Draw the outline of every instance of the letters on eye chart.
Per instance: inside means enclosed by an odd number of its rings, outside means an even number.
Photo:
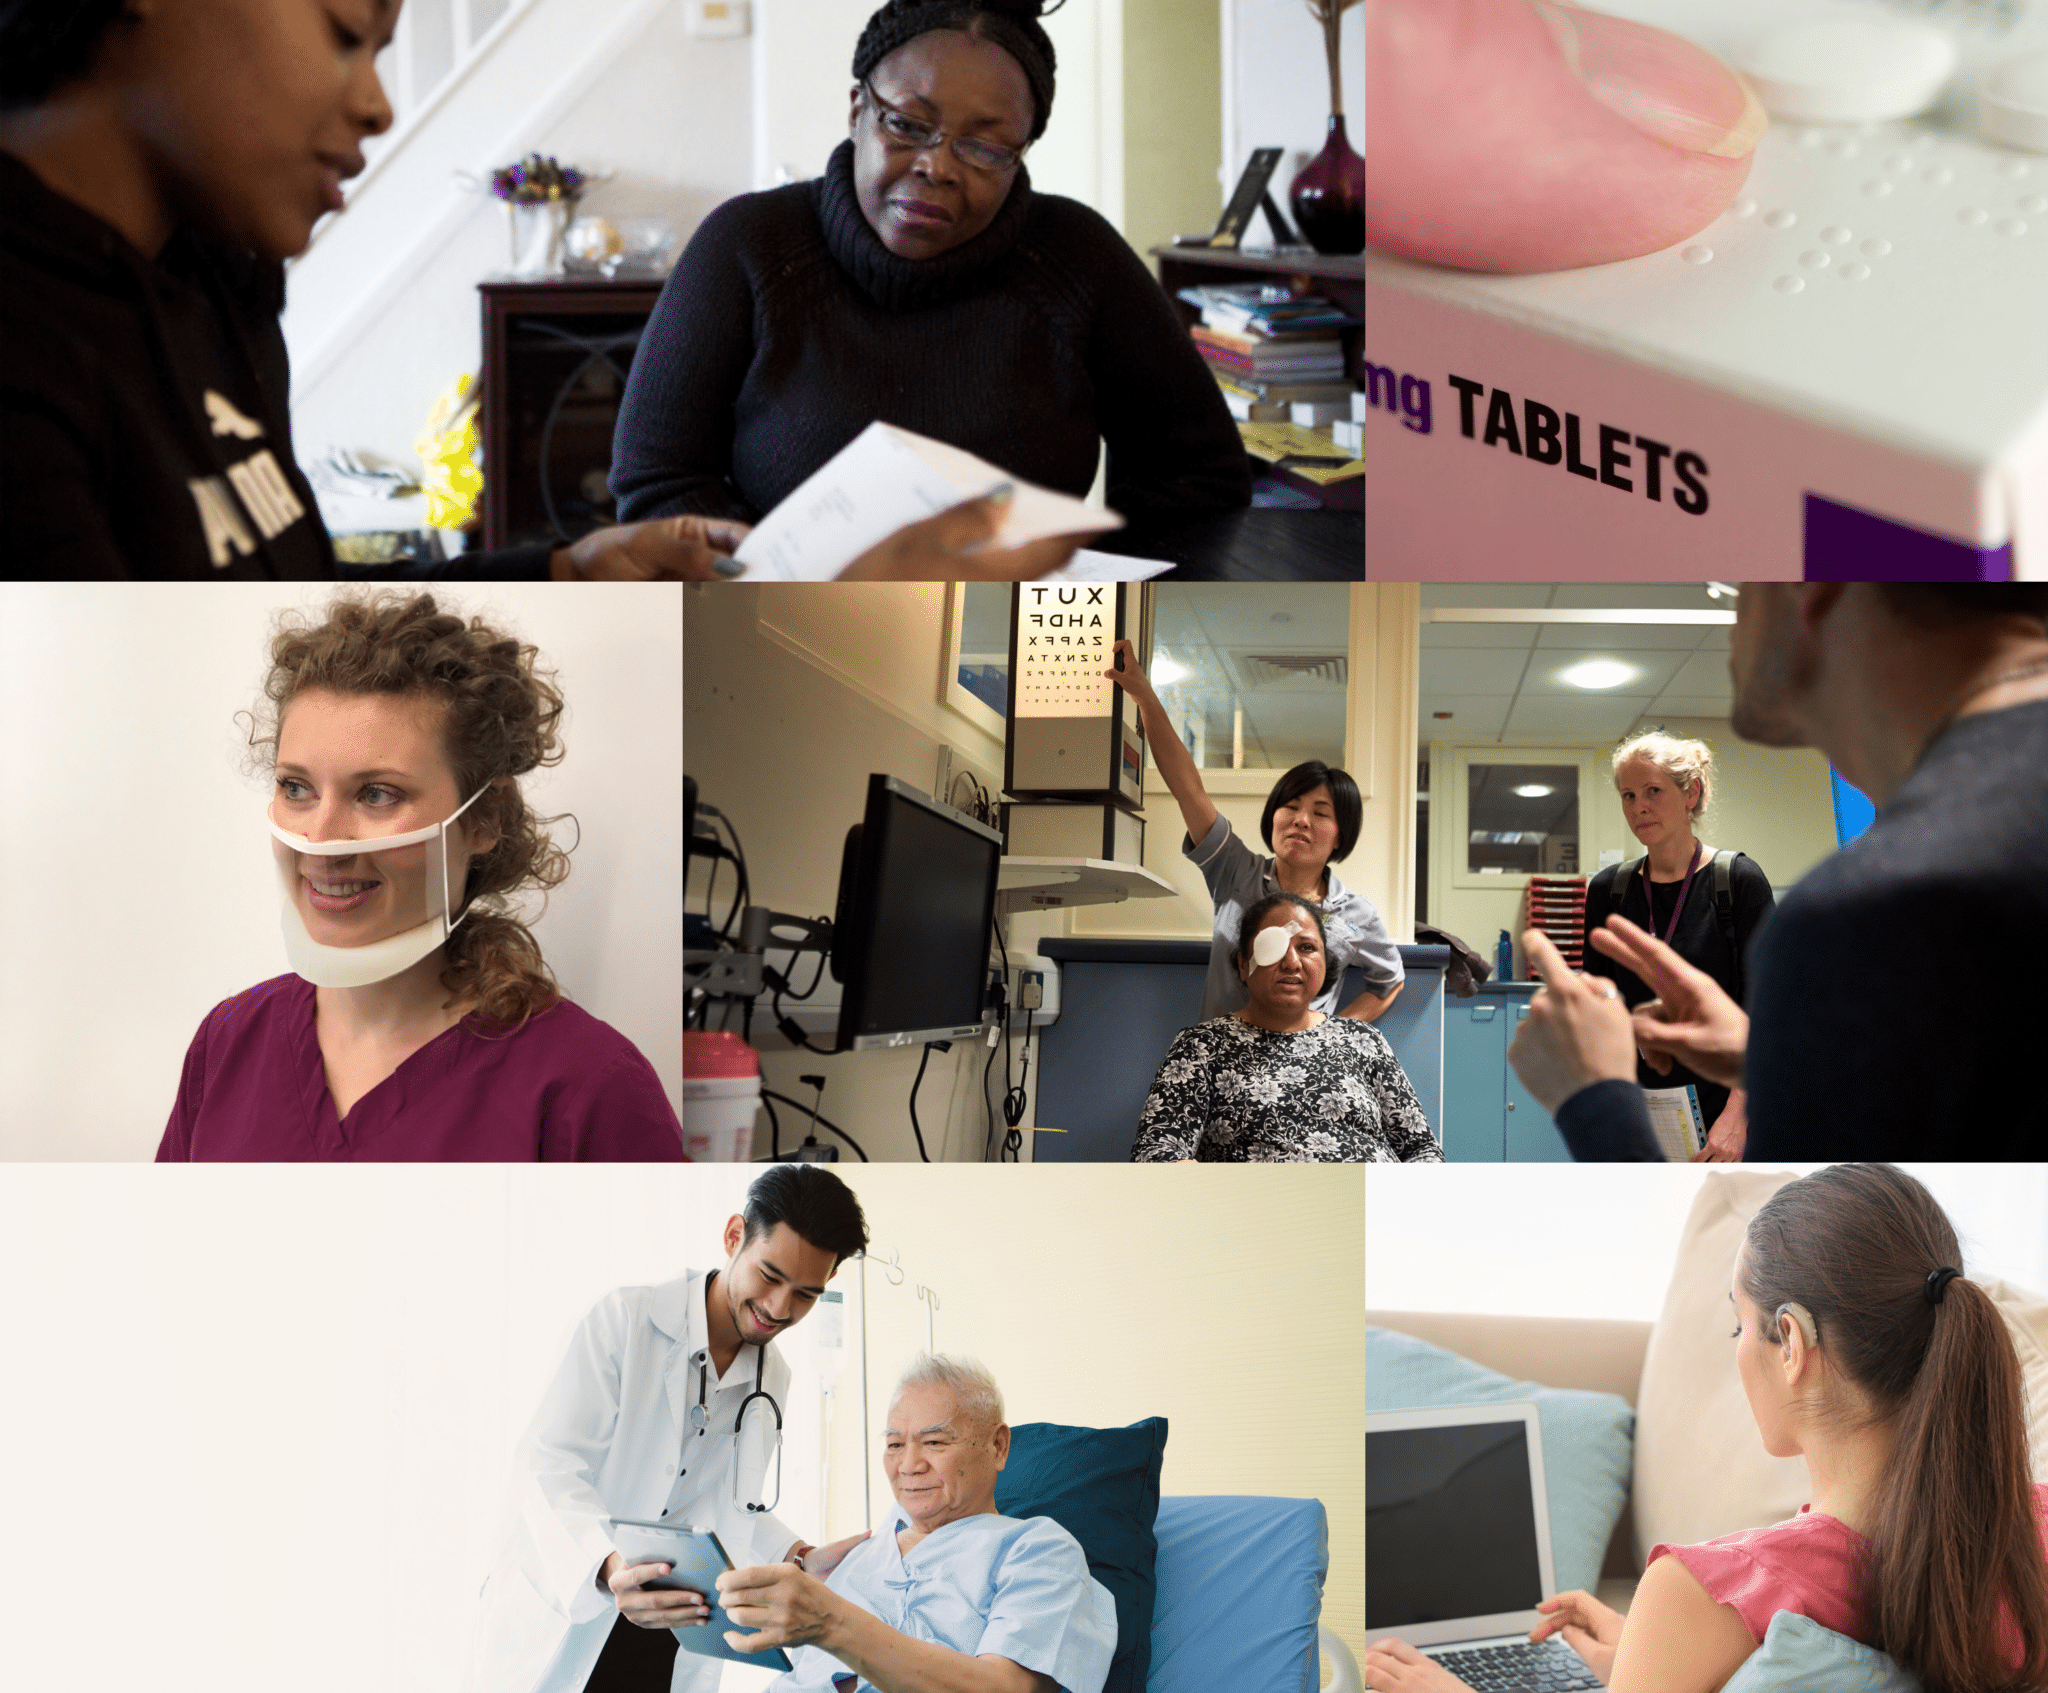
[[[1114,659],[1113,604],[1110,586],[1027,584],[1020,590],[1016,700],[1019,715],[1058,716],[1111,714],[1114,685],[1104,674]]]

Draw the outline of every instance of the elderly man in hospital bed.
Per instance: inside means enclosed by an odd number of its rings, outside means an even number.
[[[904,1373],[891,1398],[884,1435],[884,1467],[897,1504],[884,1526],[852,1550],[825,1581],[788,1563],[739,1569],[719,1577],[721,1603],[734,1622],[758,1632],[729,1632],[726,1639],[742,1651],[781,1646],[791,1651],[793,1669],[773,1680],[766,1693],[1102,1693],[1118,1630],[1112,1595],[1089,1574],[1084,1552],[1073,1536],[1049,1518],[1012,1519],[996,1513],[994,1488],[1010,1447],[1000,1391],[986,1369],[969,1359],[923,1355]]]

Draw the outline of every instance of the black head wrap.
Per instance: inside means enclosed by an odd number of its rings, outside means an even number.
[[[123,0],[0,0],[0,110],[24,108],[42,103],[59,86],[85,73],[101,36],[120,14]]]
[[[1040,0],[889,0],[870,17],[856,46],[851,73],[863,82],[883,58],[916,36],[941,28],[968,31],[1008,51],[1024,71],[1034,102],[1034,119],[1028,140],[1035,141],[1045,130],[1054,96],[1056,63],[1054,47],[1038,20],[1048,10]]]

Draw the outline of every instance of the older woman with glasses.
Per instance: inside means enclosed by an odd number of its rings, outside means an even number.
[[[1159,286],[1112,226],[1081,203],[1032,191],[1022,156],[1045,129],[1054,93],[1054,50],[1038,20],[1042,0],[891,0],[870,18],[854,52],[849,139],[835,150],[821,179],[733,198],[704,220],[668,281],[633,365],[615,442],[612,485],[624,517],[694,514],[751,521],[766,513],[877,418],[952,443],[1034,483],[1085,495],[1106,441],[1108,503],[1128,516],[1237,508],[1249,502],[1248,462],[1221,396]]]

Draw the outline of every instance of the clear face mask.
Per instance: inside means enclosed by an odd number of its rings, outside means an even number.
[[[402,834],[364,839],[311,842],[267,817],[279,882],[282,929],[291,970],[318,987],[364,987],[403,972],[445,942],[466,913],[462,900],[469,858],[453,838],[453,824],[487,789],[480,788],[443,822]],[[354,860],[335,864],[331,876],[322,861]]]

